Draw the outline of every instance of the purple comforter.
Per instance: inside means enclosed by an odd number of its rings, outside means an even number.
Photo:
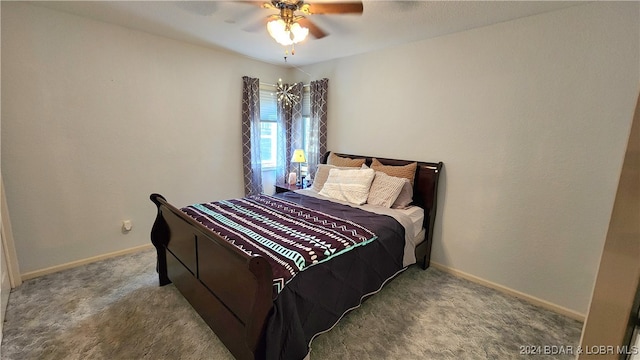
[[[372,213],[356,208],[291,192],[287,192],[277,195],[284,199],[362,225],[377,235],[377,239],[315,266],[307,268],[289,282],[274,301],[274,310],[268,322],[266,340],[266,359],[303,359],[308,353],[311,340],[318,334],[330,329],[348,310],[359,306],[366,297],[378,291],[386,281],[403,271],[404,229],[393,217]]]
[[[279,198],[265,195],[257,195],[244,198],[192,205],[181,210],[249,255],[261,255],[270,263],[274,278],[274,295],[278,294],[295,275],[309,267],[317,265],[372,241],[378,238],[373,232],[356,223]]]
[[[270,261],[274,275],[274,306],[267,323],[265,350],[265,359],[296,360],[302,359],[307,355],[311,341],[316,335],[330,329],[349,310],[359,306],[365,298],[378,291],[385,283],[403,270],[404,228],[392,217],[372,213],[356,208],[292,192],[285,192],[272,197],[262,196],[192,206],[182,209],[189,215],[234,243],[242,250],[249,253],[259,252]],[[289,240],[292,236],[304,239],[302,248]],[[276,253],[287,254],[279,260],[271,256]],[[330,234],[331,241],[320,237],[319,233]],[[288,233],[289,237],[278,242],[272,241]],[[246,218],[258,219],[256,223],[250,225]],[[240,211],[234,216],[232,208]],[[255,235],[262,239],[255,242]],[[216,221],[224,225],[216,227]],[[224,220],[227,216],[234,221]],[[220,211],[226,215],[216,214]]]

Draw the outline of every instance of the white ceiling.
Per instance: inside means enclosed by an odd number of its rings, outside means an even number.
[[[41,1],[34,4],[174,39],[204,46],[224,49],[263,61],[286,66],[306,65],[448,34],[577,5],[584,2],[527,1],[364,1],[363,15],[344,14],[314,15],[307,17],[330,35],[321,39],[310,37],[296,46],[296,53],[284,62],[285,49],[268,36],[263,19],[277,11],[262,8],[249,3],[226,1]],[[325,0],[308,2],[331,2]]]

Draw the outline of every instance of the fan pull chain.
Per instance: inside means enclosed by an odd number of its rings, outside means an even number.
[[[285,48],[284,61],[287,62],[287,59],[289,54],[289,50],[286,46]],[[291,54],[292,56],[295,55],[295,48],[293,43],[291,46]]]

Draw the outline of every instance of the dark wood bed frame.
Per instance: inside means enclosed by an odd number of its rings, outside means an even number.
[[[173,283],[236,358],[241,359],[264,359],[265,326],[272,308],[272,289],[273,279],[271,267],[262,256],[249,256],[196,221],[166,201],[162,195],[152,193],[150,197],[159,210],[151,232],[151,240],[157,251],[157,269],[161,286]],[[416,247],[416,257],[425,270],[429,265],[434,224],[436,212],[438,179],[444,163],[418,162],[414,184],[414,204],[425,208],[424,226],[427,230],[424,241]],[[388,165],[405,165],[414,161],[377,158],[381,163]],[[371,165],[371,157],[337,154],[352,158],[367,158],[366,163]],[[322,162],[326,163],[328,153],[323,156]]]

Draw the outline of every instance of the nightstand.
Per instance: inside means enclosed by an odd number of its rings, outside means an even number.
[[[275,190],[276,194],[290,191],[294,191],[302,188],[300,185],[296,184],[291,185],[286,183],[276,183],[275,186]]]

